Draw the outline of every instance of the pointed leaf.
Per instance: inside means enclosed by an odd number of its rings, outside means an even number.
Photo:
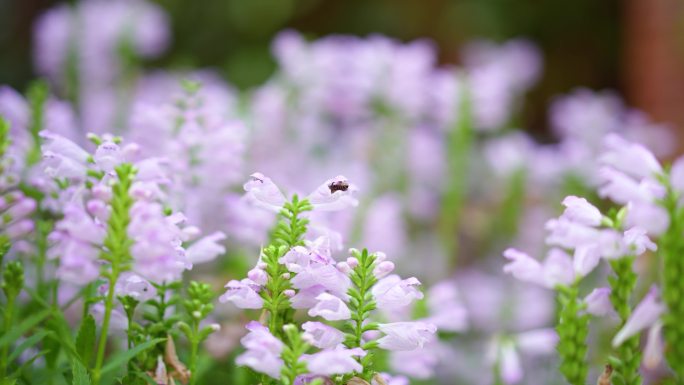
[[[104,374],[108,372],[116,369],[127,362],[138,354],[152,347],[161,342],[165,341],[165,338],[157,338],[145,342],[136,346],[129,350],[123,351],[118,352],[108,359],[108,363],[103,368],[101,373]]]
[[[88,367],[92,359],[95,345],[96,329],[95,320],[89,313],[83,321],[77,336],[75,346],[77,352],[84,366]]]
[[[27,318],[23,321],[11,329],[5,334],[0,338],[0,347],[4,347],[10,345],[14,342],[29,330],[38,324],[51,314],[52,310],[51,309],[47,309],[33,315]]]
[[[91,385],[91,380],[87,370],[80,361],[76,360],[72,360],[72,372],[73,380],[72,385]]]

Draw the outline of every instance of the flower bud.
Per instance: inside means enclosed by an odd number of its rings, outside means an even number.
[[[283,291],[283,293],[286,297],[291,298],[295,295],[295,291],[291,289],[286,289],[288,290]]]
[[[376,252],[374,253],[376,260],[377,263],[382,262],[386,260],[387,258],[386,254],[383,252]]]
[[[379,279],[387,275],[394,270],[395,266],[391,261],[385,261],[381,262],[374,268],[373,273],[375,277]]]
[[[352,269],[356,268],[359,264],[359,262],[357,258],[353,257],[348,257],[350,258],[347,258],[346,262],[349,266]]]
[[[348,274],[352,269],[348,263],[346,262],[340,262],[336,264],[337,269],[341,272],[345,274]]]
[[[263,270],[258,268],[251,269],[248,273],[248,278],[259,285],[263,286],[264,285],[268,282],[268,277],[267,273]]]

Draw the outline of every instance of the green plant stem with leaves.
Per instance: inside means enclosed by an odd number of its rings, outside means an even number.
[[[211,325],[200,329],[200,323],[204,319],[213,311],[214,307],[212,303],[213,295],[211,288],[208,284],[191,281],[188,288],[188,299],[183,302],[189,323],[183,322],[178,323],[179,328],[183,332],[190,343],[190,356],[188,362],[190,373],[189,385],[195,385],[197,382],[197,363],[199,346],[210,334],[216,330]]]
[[[281,383],[284,385],[293,385],[297,376],[307,373],[307,368],[306,363],[301,361],[300,357],[309,349],[309,345],[303,341],[301,333],[294,324],[288,324],[283,327],[285,337],[285,344],[281,356],[284,363],[281,374]]]
[[[21,262],[14,261],[7,264],[3,272],[3,276],[2,289],[7,300],[4,311],[3,322],[4,333],[10,330],[13,322],[16,299],[24,286],[24,271]],[[5,344],[0,351],[0,378],[5,378],[9,362],[8,356],[9,350],[9,344]]]
[[[132,240],[128,237],[127,228],[130,221],[130,209],[133,204],[133,200],[129,193],[135,172],[132,165],[124,163],[120,165],[115,169],[118,179],[112,187],[113,196],[111,202],[112,210],[108,221],[107,232],[104,242],[104,249],[102,253],[102,258],[109,263],[109,270],[105,274],[108,281],[108,290],[104,302],[104,313],[100,336],[97,347],[95,366],[92,370],[93,384],[98,385],[101,379],[101,372],[107,340],[107,336],[115,297],[115,286],[120,274],[129,268],[131,258],[130,251]]]
[[[663,316],[663,333],[666,344],[665,355],[670,367],[676,375],[676,384],[684,385],[684,322],[684,281],[682,277],[684,273],[684,239],[684,211],[678,206],[680,195],[674,191],[669,182],[669,177],[663,175],[660,182],[667,186],[667,193],[662,204],[669,214],[670,222],[668,229],[659,240],[658,250],[662,260],[662,297],[668,309]]]
[[[614,275],[608,277],[611,289],[610,299],[620,318],[620,329],[624,326],[632,313],[631,298],[637,283],[637,275],[633,269],[633,264],[636,256],[625,256],[610,262]],[[619,346],[615,352],[616,356],[611,358],[610,362],[614,370],[611,379],[614,385],[640,385],[642,382],[639,372],[641,357],[639,335],[637,334],[624,342]]]
[[[570,286],[561,286],[557,287],[557,297],[559,308],[559,320],[556,327],[559,338],[557,349],[561,360],[560,371],[571,385],[586,385],[586,379],[588,374],[587,353],[587,346],[586,341],[589,330],[588,325],[589,315],[584,312],[586,306],[579,296],[578,284],[576,283]]]
[[[290,202],[285,203],[279,215],[280,219],[273,232],[272,237],[273,241],[271,245],[262,250],[261,257],[262,261],[266,266],[265,270],[268,276],[268,281],[260,294],[264,300],[264,307],[269,313],[268,327],[272,334],[282,337],[282,327],[289,322],[292,315],[289,299],[285,294],[286,290],[291,289],[289,278],[289,272],[283,264],[279,263],[279,259],[285,255],[292,247],[303,245],[303,237],[307,230],[308,219],[301,217],[304,212],[311,211],[313,207],[306,199],[301,200],[295,194]]]
[[[358,260],[358,264],[349,275],[353,285],[348,291],[349,299],[349,308],[351,312],[351,319],[345,324],[347,331],[345,341],[345,345],[350,348],[363,348],[368,353],[363,357],[357,358],[363,367],[362,377],[369,381],[374,374],[370,370],[373,355],[371,350],[377,347],[377,343],[373,341],[367,343],[363,343],[362,334],[368,331],[378,330],[378,324],[374,322],[368,322],[371,312],[376,309],[376,304],[371,291],[372,287],[377,283],[377,279],[373,273],[376,263],[376,256],[365,249],[362,251],[352,250],[352,256]]]

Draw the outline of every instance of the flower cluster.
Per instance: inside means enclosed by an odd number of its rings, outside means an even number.
[[[395,311],[406,308],[416,299],[422,299],[423,295],[417,288],[420,284],[417,278],[402,279],[396,275],[389,275],[395,266],[384,254],[352,249],[350,257],[338,262],[332,257],[331,240],[324,235],[312,241],[304,240],[309,221],[306,217],[307,212],[314,210],[339,210],[356,205],[355,188],[346,178],[339,176],[328,180],[301,201],[296,194],[289,200],[267,176],[257,173],[245,185],[248,201],[263,208],[280,212],[280,221],[273,235],[272,244],[263,249],[256,265],[242,281],[232,280],[226,286],[227,292],[219,299],[245,309],[264,309],[268,316],[267,326],[255,321],[247,325],[249,334],[241,340],[246,352],[238,357],[236,362],[288,384],[319,378],[335,381],[356,376],[369,381],[378,373],[373,368],[372,358],[375,350],[410,351],[423,348],[436,331],[436,326],[426,321],[379,323],[375,322],[374,310]],[[294,323],[294,313],[300,309],[313,318],[318,317],[324,321],[307,321],[298,326]],[[307,345],[321,350],[309,354]]]

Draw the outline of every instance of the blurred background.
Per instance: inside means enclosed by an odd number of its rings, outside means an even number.
[[[630,105],[645,111],[656,121],[672,123],[679,128],[684,124],[684,110],[680,106],[684,99],[684,2],[677,0],[578,0],[574,1],[498,0],[357,0],[335,1],[311,0],[204,0],[200,2],[177,0],[156,0],[171,16],[172,31],[171,48],[149,65],[170,68],[213,67],[232,84],[244,89],[263,83],[275,69],[275,62],[270,52],[271,39],[282,29],[293,28],[312,38],[333,34],[367,35],[381,33],[406,41],[418,38],[429,38],[437,45],[442,63],[459,63],[459,47],[476,37],[502,41],[516,37],[525,37],[535,42],[541,49],[545,65],[541,79],[531,91],[523,113],[524,126],[540,133],[545,128],[546,110],[551,96],[567,92],[579,84],[594,89],[610,88],[619,91]],[[0,0],[0,82],[22,90],[34,76],[31,54],[32,25],[42,12],[60,2],[45,0]]]

